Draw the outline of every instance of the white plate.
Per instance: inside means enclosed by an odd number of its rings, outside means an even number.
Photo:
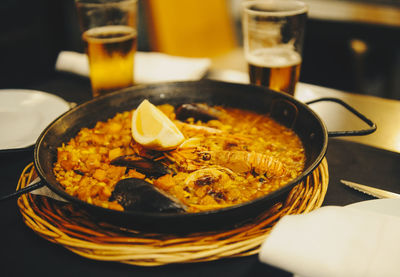
[[[69,103],[59,97],[48,93],[33,90],[11,89],[2,89],[0,92],[0,150],[6,150],[24,148],[33,145],[42,131],[55,119],[69,109]]]
[[[392,216],[400,217],[400,199],[373,199],[375,200],[371,200],[354,203],[346,206],[346,207],[360,210],[374,212]]]

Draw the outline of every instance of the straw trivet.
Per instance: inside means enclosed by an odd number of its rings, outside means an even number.
[[[274,224],[284,215],[306,213],[320,207],[324,199],[328,185],[329,177],[328,166],[325,158],[316,170],[302,182],[293,188],[285,202],[276,204],[253,222],[235,229],[224,231],[199,233],[182,236],[161,234],[151,234],[129,229],[122,228],[104,223],[93,223],[82,211],[78,210],[71,205],[53,200],[46,197],[29,194],[25,194],[18,199],[18,204],[25,224],[45,239],[63,246],[75,253],[91,259],[109,261],[114,261],[143,266],[153,266],[174,263],[202,262],[223,258],[249,256],[258,253],[261,244],[267,237]],[[32,163],[24,169],[20,178],[17,189],[23,188],[33,180],[36,175]]]

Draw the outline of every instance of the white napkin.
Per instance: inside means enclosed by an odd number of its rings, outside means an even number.
[[[326,206],[308,214],[284,216],[274,227],[266,240],[262,245],[259,256],[260,261],[270,264],[303,277],[358,276],[400,276],[400,217],[393,216],[347,207]]]
[[[52,191],[46,186],[44,186],[35,190],[31,191],[32,194],[46,196],[53,199],[64,202],[69,202]],[[40,177],[36,177],[31,183],[27,185],[27,187],[35,184],[39,182],[40,181]]]
[[[206,73],[211,63],[210,59],[206,58],[191,58],[172,56],[160,53],[152,52],[136,52],[135,57],[134,79],[136,83],[141,84],[172,81],[181,81],[198,80]],[[89,68],[87,56],[86,54],[68,51],[61,51],[56,62],[56,70],[68,72],[84,76],[89,76]]]

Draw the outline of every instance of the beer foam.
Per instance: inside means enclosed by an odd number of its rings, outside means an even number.
[[[278,67],[287,67],[296,65],[301,63],[302,60],[300,54],[292,49],[285,47],[274,47],[272,48],[268,48],[258,49],[249,53],[247,53],[246,58],[247,62],[256,66],[263,67],[269,67],[273,68]]]
[[[120,25],[113,25],[111,26],[104,26],[92,28],[87,31],[82,35],[84,40],[89,40],[93,42],[98,41],[104,43],[108,43],[122,41],[128,38],[132,38],[137,36],[137,31],[133,28],[128,26]]]

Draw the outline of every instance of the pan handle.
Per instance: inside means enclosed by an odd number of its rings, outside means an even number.
[[[368,125],[371,128],[359,130],[345,131],[334,131],[328,132],[328,136],[330,137],[345,136],[358,136],[371,134],[371,133],[375,132],[377,128],[376,124],[369,119],[358,111],[340,99],[336,98],[332,98],[326,97],[328,98],[321,98],[307,102],[305,103],[308,105],[319,102],[327,101],[330,102],[334,102],[339,104],[355,115]]]
[[[45,186],[45,182],[43,182],[40,180],[38,180],[38,181],[22,189],[16,191],[10,194],[3,196],[0,197],[0,202],[8,200],[12,198],[17,197],[17,198],[23,194],[33,191],[42,187]]]

